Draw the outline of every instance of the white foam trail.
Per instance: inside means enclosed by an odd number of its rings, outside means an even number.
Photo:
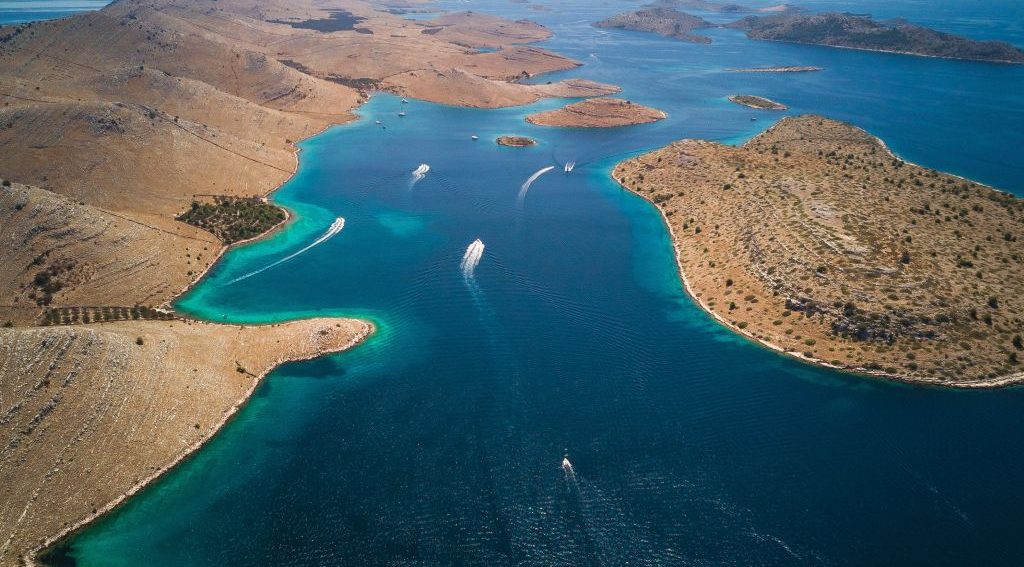
[[[572,172],[577,162],[571,161],[567,162],[564,166],[564,171],[567,173]]]
[[[479,264],[485,249],[485,245],[480,239],[476,239],[468,246],[460,264],[460,268],[466,278],[472,278],[474,274],[475,269]]]
[[[533,183],[542,175],[554,169],[554,166],[549,166],[539,170],[529,177],[523,184],[517,198],[521,205],[528,191]]]
[[[412,172],[413,182],[414,184],[419,181],[423,179],[430,170],[430,166],[427,164],[422,164]]]
[[[577,484],[576,474],[572,465],[567,456],[563,457],[562,466],[564,472],[566,480],[574,484]]]
[[[307,246],[285,257],[259,269],[236,278],[224,284],[229,285],[247,279],[288,261],[325,242],[337,234],[344,228],[345,220],[343,217],[338,217],[330,226],[327,231]]]

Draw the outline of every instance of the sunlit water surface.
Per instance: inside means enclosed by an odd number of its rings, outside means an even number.
[[[784,102],[793,114],[814,112],[853,122],[882,137],[904,158],[1023,193],[1020,150],[1024,143],[1024,68],[749,41],[737,32],[712,29],[713,45],[693,45],[637,33],[597,30],[587,24],[637,3],[551,2],[553,13],[503,1],[440,4],[535,18],[557,33],[545,46],[581,60],[583,68],[539,80],[576,76],[620,84],[626,98],[666,110],[670,117],[659,124],[599,131],[545,129],[523,123],[525,114],[565,103],[549,100],[527,108],[469,110],[375,96],[360,112],[362,119],[303,142],[300,173],[273,197],[299,215],[289,229],[266,241],[234,250],[177,308],[216,321],[265,322],[315,315],[352,315],[374,319],[380,333],[352,352],[278,369],[245,408],[208,446],[131,502],[70,540],[52,562],[83,565],[406,565],[491,564],[906,565],[1022,564],[1024,501],[1018,480],[1024,476],[1024,398],[1021,391],[962,392],[897,385],[817,369],[767,352],[716,325],[682,293],[665,230],[654,208],[611,183],[608,171],[622,158],[688,136],[737,143],[769,126],[776,116],[727,103],[730,93],[758,94]],[[1024,43],[1018,2],[816,2],[812,4],[907,18],[953,31]],[[725,69],[764,65],[819,65],[826,71],[802,74],[739,74]],[[343,230],[283,264],[237,280],[309,246],[339,217],[346,219]],[[492,139],[505,133],[533,136],[540,145],[525,149],[499,148]],[[486,247],[471,275],[459,268],[468,247],[478,237]],[[521,199],[523,181],[549,165]],[[418,182],[411,173],[422,163],[431,168]],[[562,468],[567,454],[575,474]]]

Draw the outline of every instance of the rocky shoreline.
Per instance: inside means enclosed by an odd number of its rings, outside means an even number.
[[[613,175],[618,182],[657,205],[670,228],[688,289],[701,306],[730,328],[772,348],[820,365],[907,382],[963,388],[996,387],[1021,382],[1022,330],[1019,326],[1021,266],[1011,258],[1016,235],[1005,229],[1024,208],[1020,199],[967,180],[904,163],[874,137],[849,125],[813,116],[787,118],[739,148],[690,139],[617,165]]]

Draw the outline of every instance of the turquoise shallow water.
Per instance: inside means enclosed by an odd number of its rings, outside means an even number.
[[[99,9],[108,4],[108,0],[0,0],[0,25],[14,24],[34,21],[54,19],[69,16],[79,12]]]
[[[724,331],[693,305],[680,288],[666,232],[653,208],[608,180],[610,167],[628,155],[687,136],[738,142],[769,126],[772,115],[730,105],[724,97],[739,92],[765,95],[791,105],[791,113],[816,112],[852,121],[881,136],[906,158],[1024,193],[1019,149],[1024,141],[1024,68],[752,42],[733,32],[714,31],[715,44],[701,47],[634,33],[597,31],[586,24],[630,4],[563,3],[559,13],[534,12],[507,2],[479,2],[474,9],[538,18],[558,34],[546,45],[586,63],[566,74],[622,84],[628,98],[667,110],[670,119],[654,125],[597,131],[543,129],[523,123],[524,115],[565,101],[491,111],[461,109],[375,96],[360,112],[364,119],[303,142],[300,173],[273,197],[297,213],[296,223],[271,239],[234,250],[177,308],[202,318],[259,323],[327,313],[370,317],[381,332],[351,352],[274,371],[235,420],[194,457],[114,513],[68,541],[51,563],[83,565],[317,565],[644,564],[1015,565],[1024,562],[1024,498],[1016,485],[1024,470],[1024,392],[961,392],[896,385],[817,369],[778,356]],[[986,13],[971,2],[971,18],[954,22],[959,29],[1019,40],[1020,9],[996,4]],[[756,75],[726,73],[728,67],[803,63],[827,68],[818,74]],[[233,282],[311,244],[340,216],[345,230],[284,264]],[[473,280],[464,278],[458,263],[475,237],[487,244]],[[541,143],[528,149],[499,148],[490,140],[504,133],[531,135]],[[907,18],[955,12],[956,5],[905,3]],[[557,168],[539,177],[519,205],[521,183],[549,164]],[[432,170],[415,184],[411,172],[423,162]],[[560,463],[567,452],[576,474],[568,477]],[[579,165],[569,175],[559,166],[570,159]]]

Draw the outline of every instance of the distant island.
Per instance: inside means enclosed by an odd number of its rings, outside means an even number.
[[[761,73],[792,73],[813,72],[822,71],[823,67],[809,66],[770,66],[772,67],[738,68],[728,69],[729,71],[734,72]]]
[[[895,157],[879,139],[850,125],[812,115],[785,119],[740,147],[688,139],[617,165],[612,175],[619,182],[657,205],[671,230],[685,287],[703,308],[728,327],[775,349],[821,364],[908,381],[963,387],[992,387],[1024,382],[1023,349],[1019,320],[1024,314],[1024,269],[1018,244],[1024,200],[961,178],[916,166]]]
[[[946,58],[1007,63],[1024,63],[1024,51],[1002,41],[979,41],[911,24],[902,19],[877,21],[868,16],[840,13],[808,14],[786,14],[767,16],[750,16],[727,25],[732,28],[744,30],[749,38],[810,44]]]
[[[732,3],[723,3],[704,0],[657,0],[649,5],[649,7],[660,7],[691,10],[720,13],[747,13],[751,12],[770,13],[778,13],[799,10],[796,7],[789,4],[780,4],[772,6],[755,8],[747,5]]]
[[[665,118],[666,114],[660,110],[636,104],[630,101],[614,98],[595,98],[575,103],[556,110],[533,114],[527,117],[527,121],[533,124],[545,126],[592,128],[599,127],[616,127],[654,122]]]
[[[514,147],[526,147],[536,145],[537,143],[534,139],[521,136],[501,136],[496,139],[496,143],[500,145]]]
[[[763,97],[751,95],[731,95],[728,99],[737,104],[757,109],[766,110],[788,110],[787,106],[772,100]]]
[[[619,14],[595,23],[595,27],[657,33],[663,36],[694,43],[712,43],[709,37],[691,33],[697,29],[717,27],[717,25],[695,16],[666,7],[655,7]]]

